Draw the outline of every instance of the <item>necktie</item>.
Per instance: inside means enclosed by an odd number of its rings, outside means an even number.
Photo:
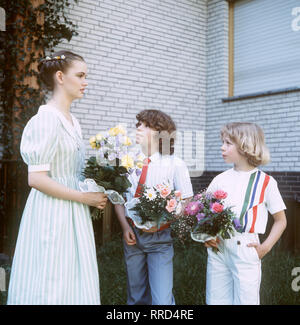
[[[145,184],[147,174],[148,166],[151,160],[149,159],[151,158],[147,158],[142,162],[144,163],[140,177],[138,185],[136,190],[134,198],[135,197],[139,197],[141,196],[142,186],[143,185]]]

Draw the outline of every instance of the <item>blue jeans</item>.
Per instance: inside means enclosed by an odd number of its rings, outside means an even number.
[[[127,275],[127,305],[175,305],[175,300],[172,292],[173,286],[173,258],[174,252],[170,228],[154,233],[140,232],[137,228],[133,228],[136,238],[136,245],[128,245],[124,241],[124,252]]]

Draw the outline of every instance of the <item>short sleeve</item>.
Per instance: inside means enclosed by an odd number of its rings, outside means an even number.
[[[270,180],[266,190],[266,196],[265,201],[268,211],[272,214],[274,214],[281,211],[286,209],[286,207],[279,190],[278,187],[277,182],[274,178],[270,176]]]
[[[55,155],[57,149],[58,135],[58,131],[59,121],[55,114],[49,112],[40,112],[29,120],[23,131],[20,148],[21,154],[24,161],[28,166],[28,172],[41,171],[49,171],[50,169],[51,163]]]
[[[184,161],[180,159],[176,159],[174,177],[174,186],[175,190],[179,190],[183,199],[194,196],[193,195],[193,189],[188,169]]]

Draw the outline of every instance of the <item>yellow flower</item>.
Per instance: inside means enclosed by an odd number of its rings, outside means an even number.
[[[110,129],[108,133],[110,134],[108,135],[115,136],[119,134],[125,135],[126,133],[126,132],[122,126],[118,125],[115,127]]]
[[[96,138],[97,137],[93,136],[91,138],[90,136],[89,142],[92,148],[95,149],[97,146],[96,142]]]
[[[143,166],[143,162],[138,162],[137,161],[136,166],[141,169]]]
[[[125,136],[123,144],[127,146],[130,146],[132,144],[131,139],[127,136]]]
[[[126,169],[133,168],[134,166],[134,161],[132,157],[128,155],[124,155],[121,160],[121,166],[125,167]]]
[[[103,139],[103,135],[100,133],[98,133],[95,138],[96,138],[97,141],[101,141]]]

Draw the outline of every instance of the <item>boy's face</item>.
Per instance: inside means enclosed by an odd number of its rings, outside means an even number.
[[[154,137],[157,132],[157,131],[154,130],[147,126],[146,126],[144,122],[138,122],[136,126],[136,143],[141,145],[142,146],[146,146],[149,144],[153,144]]]
[[[230,164],[231,163],[235,164],[239,162],[243,159],[245,159],[245,157],[241,155],[238,151],[236,145],[228,138],[230,137],[224,137],[223,140],[223,144],[221,148],[222,154],[222,156],[225,162]]]

